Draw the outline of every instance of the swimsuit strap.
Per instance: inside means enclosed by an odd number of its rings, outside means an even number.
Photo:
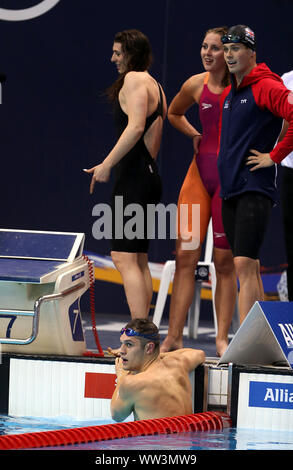
[[[158,87],[159,89],[160,97],[157,108],[156,109],[151,115],[146,118],[145,130],[144,131],[143,135],[145,134],[152,124],[157,118],[159,116],[163,117],[163,99],[161,87],[159,83],[157,82]]]
[[[163,117],[163,97],[161,85],[158,83],[159,90],[160,96],[160,100],[158,106],[158,112],[161,117]]]
[[[209,78],[209,72],[207,72],[205,77],[204,80],[204,85],[207,85]]]

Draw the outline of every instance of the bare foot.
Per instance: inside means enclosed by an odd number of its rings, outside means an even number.
[[[112,349],[111,347],[108,347],[107,350],[108,355],[118,357],[120,357],[120,348],[116,349]]]
[[[173,351],[179,349],[180,349],[183,347],[182,340],[177,340],[170,338],[167,336],[163,342],[160,348],[160,351],[161,353]]]
[[[229,341],[225,340],[216,339],[216,342],[217,356],[220,357],[223,355],[226,350],[228,346],[228,342]]]

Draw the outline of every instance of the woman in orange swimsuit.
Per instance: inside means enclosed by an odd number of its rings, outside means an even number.
[[[222,356],[228,345],[228,334],[235,307],[237,292],[237,283],[233,263],[232,253],[224,232],[221,214],[221,200],[219,194],[220,189],[217,165],[217,156],[220,108],[219,103],[221,94],[228,83],[228,71],[224,59],[221,38],[226,32],[226,28],[215,28],[207,31],[201,49],[201,56],[205,72],[193,76],[186,81],[171,103],[168,112],[169,121],[173,126],[193,140],[194,156],[181,189],[178,202],[178,212],[182,204],[188,204],[188,218],[186,225],[178,223],[178,238],[176,246],[176,269],[174,278],[169,317],[169,327],[168,334],[161,347],[162,352],[182,348],[182,336],[187,314],[194,295],[195,277],[194,273],[201,254],[202,245],[205,239],[210,218],[212,217],[214,246],[213,255],[217,279],[215,298],[218,326],[218,332],[216,340],[217,355]],[[203,134],[199,133],[185,117],[185,112],[196,102],[199,106],[199,113]],[[196,249],[184,249],[184,242],[187,234],[196,233],[196,228],[200,234],[200,239]],[[192,204],[200,204],[200,227],[196,227],[191,219],[192,215]]]

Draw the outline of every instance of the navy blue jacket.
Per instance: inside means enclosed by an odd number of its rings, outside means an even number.
[[[257,191],[267,195],[274,201],[276,194],[276,165],[266,168],[258,169],[252,172],[250,170],[251,166],[246,166],[246,159],[251,154],[250,150],[256,150],[262,153],[269,153],[272,160],[278,163],[293,149],[293,102],[290,98],[290,92],[284,85],[280,77],[272,72],[265,64],[258,64],[244,79],[237,88],[234,79],[230,86],[225,89],[221,99],[220,136],[218,158],[218,165],[221,187],[221,195],[225,200],[247,191]],[[282,126],[283,118],[290,122],[289,128],[285,138],[275,147],[276,142],[279,136]]]

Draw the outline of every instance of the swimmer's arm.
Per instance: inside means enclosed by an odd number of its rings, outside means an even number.
[[[254,98],[257,105],[261,109],[267,108],[271,113],[287,121],[289,125],[287,131],[281,141],[278,142],[270,152],[269,156],[273,163],[279,163],[293,150],[293,93],[285,87],[283,83],[265,77],[254,90]],[[258,167],[263,167],[267,165],[262,165]]]
[[[111,413],[112,419],[118,422],[124,421],[134,410],[134,405],[132,385],[132,378],[128,375],[124,375],[118,379],[116,388],[113,394],[111,402]]]
[[[170,104],[168,111],[168,117],[169,121],[174,127],[187,136],[191,138],[199,138],[200,134],[192,124],[188,120],[185,115],[186,111],[195,103],[199,101],[199,97],[203,86],[203,74],[199,74],[188,79],[182,86],[179,92],[174,98]]]
[[[288,122],[284,120],[283,123],[283,125],[282,130],[278,139],[278,142],[281,142],[286,134],[287,130],[288,130],[289,124]]]
[[[176,358],[180,360],[183,364],[189,373],[201,364],[205,362],[205,354],[202,350],[198,350],[190,348],[183,348],[177,350],[164,353],[161,353],[160,356],[162,358]]]
[[[92,180],[90,186],[90,192],[92,195],[96,181],[97,182],[106,182],[109,180],[111,170],[135,145],[139,140],[143,134],[147,115],[148,103],[148,94],[147,89],[141,78],[139,78],[130,71],[126,76],[124,81],[123,90],[124,101],[127,108],[128,124],[116,144],[101,164],[99,164],[85,171],[88,173],[92,174]]]
[[[270,159],[270,153],[263,154],[263,153],[256,151],[258,150],[251,149],[250,152],[254,154],[250,156],[247,159],[247,165],[255,165],[249,170],[251,171],[258,170],[256,169],[268,167],[274,165],[274,161]],[[278,139],[278,143],[282,141],[284,138],[287,132],[289,125],[289,123],[285,120],[283,120],[283,126],[282,130]]]
[[[128,118],[128,124],[119,139],[117,143],[105,159],[104,163],[111,167],[115,166],[134,146],[138,142],[144,131],[146,121],[148,106],[148,91],[143,80],[134,73],[129,72],[124,79],[123,92],[124,101]]]

